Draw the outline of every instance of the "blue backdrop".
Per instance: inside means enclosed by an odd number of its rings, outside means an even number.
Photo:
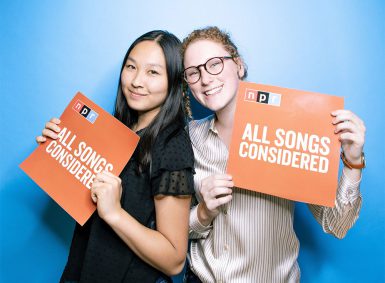
[[[193,28],[216,24],[231,33],[249,67],[249,81],[344,96],[346,108],[354,110],[366,122],[367,130],[366,152],[368,165],[364,172],[361,188],[364,200],[360,218],[343,241],[323,233],[305,205],[297,205],[295,227],[301,242],[300,262],[303,282],[385,282],[385,240],[384,221],[385,217],[384,184],[384,137],[385,25],[384,1],[309,1],[305,0],[283,1],[217,1],[200,0],[187,1],[134,1],[109,1],[99,5],[94,1],[2,1],[0,5],[0,68],[1,109],[0,219],[1,223],[0,240],[0,282],[57,282],[65,263],[74,225],[74,221],[17,167],[36,146],[34,139],[50,117],[59,115],[75,93],[80,90],[108,111],[112,110],[119,74],[119,67],[128,46],[139,35],[153,29],[168,29],[183,39]],[[197,118],[204,115],[200,108],[195,108]]]

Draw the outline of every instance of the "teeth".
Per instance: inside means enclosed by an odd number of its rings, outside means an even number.
[[[214,88],[205,92],[204,92],[206,96],[214,94],[218,92],[222,89],[222,86],[220,86],[215,88]]]

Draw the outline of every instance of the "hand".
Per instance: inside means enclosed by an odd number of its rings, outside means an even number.
[[[202,180],[200,191],[204,201],[202,204],[202,208],[200,212],[198,212],[198,216],[201,223],[205,225],[209,225],[214,218],[219,214],[219,207],[224,204],[228,203],[232,198],[232,188],[234,184],[232,180],[232,176],[225,174],[216,174],[208,177]]]
[[[36,137],[36,142],[40,144],[45,142],[47,139],[47,137],[53,139],[57,139],[58,137],[58,135],[57,135],[60,131],[61,130],[59,126],[57,125],[59,125],[61,121],[57,118],[52,118],[50,121],[45,124],[45,127],[42,132],[42,135]]]
[[[96,175],[91,188],[91,197],[93,202],[96,203],[99,216],[108,223],[116,220],[121,210],[121,205],[120,201],[122,192],[121,179],[108,171],[104,171]]]
[[[332,122],[335,126],[335,133],[339,135],[339,139],[341,143],[342,149],[344,153],[346,158],[350,163],[355,164],[359,164],[362,162],[361,157],[365,140],[365,133],[366,129],[363,121],[356,115],[352,112],[348,110],[337,110],[331,113],[334,118]]]

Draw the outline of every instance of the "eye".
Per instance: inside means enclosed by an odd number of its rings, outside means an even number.
[[[192,70],[190,71],[186,74],[190,77],[198,75],[199,72],[196,70]]]
[[[148,71],[150,75],[160,75],[158,74],[160,73],[155,70],[150,70]]]
[[[130,70],[135,70],[136,69],[134,65],[130,64],[126,64],[125,67]]]

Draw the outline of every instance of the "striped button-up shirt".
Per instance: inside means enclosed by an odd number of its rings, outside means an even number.
[[[232,200],[220,208],[220,213],[214,220],[210,226],[203,226],[199,221],[197,215],[197,206],[193,207],[190,214],[190,232],[191,244],[189,258],[192,270],[204,282],[296,282],[300,281],[300,272],[297,261],[299,250],[299,243],[293,228],[294,202],[286,199],[234,187]],[[228,155],[228,149],[219,137],[215,127],[215,116],[213,115],[204,119],[190,122],[189,129],[195,157],[195,172],[194,180],[197,199],[201,202],[202,198],[199,192],[202,179],[215,174],[225,174]],[[353,183],[342,173],[339,183],[335,205],[331,208],[314,205],[309,205],[310,210],[325,232],[342,238],[358,217],[361,205],[361,195],[359,189],[359,182]]]

